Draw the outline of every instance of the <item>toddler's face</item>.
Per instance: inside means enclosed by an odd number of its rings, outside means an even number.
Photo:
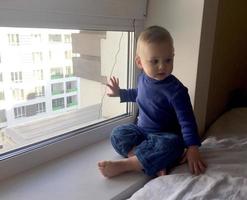
[[[147,76],[156,80],[163,80],[172,73],[173,67],[174,50],[173,45],[169,42],[162,42],[158,44],[154,43],[151,43],[141,42],[140,47],[139,54],[136,58],[136,62],[139,68],[143,69]]]

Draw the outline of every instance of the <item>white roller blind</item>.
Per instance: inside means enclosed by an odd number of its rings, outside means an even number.
[[[86,28],[95,29],[104,29],[105,27],[117,30],[133,30],[133,21],[136,26],[142,26],[145,17],[147,0],[0,0],[0,26],[4,27],[32,27],[55,28],[88,29]]]

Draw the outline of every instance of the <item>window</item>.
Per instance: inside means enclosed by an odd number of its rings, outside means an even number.
[[[17,83],[20,82],[18,83],[22,82],[22,72],[20,71],[18,72],[11,72],[11,78],[12,82],[15,82]]]
[[[58,79],[63,78],[63,68],[61,67],[57,67],[55,68],[51,68],[51,79]]]
[[[59,110],[64,108],[64,98],[59,98],[57,99],[53,99],[52,102],[52,107],[53,111]]]
[[[35,80],[43,80],[43,70],[41,69],[39,70],[33,70],[33,76]]]
[[[26,110],[24,106],[20,107],[18,107],[14,108],[14,112],[15,118],[20,118],[26,116]]]
[[[49,42],[53,43],[54,42],[61,42],[62,41],[62,37],[61,34],[49,34]]]
[[[66,50],[64,56],[65,54],[65,59],[72,59],[72,52],[70,50]]]
[[[71,35],[69,34],[65,34],[64,37],[64,42],[67,43],[71,43],[72,42],[71,39]]]
[[[67,99],[67,107],[76,106],[77,104],[77,95],[72,95],[74,96],[68,96]]]
[[[15,88],[14,90],[13,88],[12,95],[13,95],[13,99],[17,101],[24,100],[24,90],[23,89]]]
[[[73,70],[72,66],[66,66],[66,67],[65,71],[66,69],[65,73],[65,77],[68,77],[73,76]]]
[[[45,102],[40,103],[36,104],[36,108],[37,107],[36,109],[38,114],[39,113],[46,112],[46,107]]]
[[[46,107],[45,102],[41,102],[43,103],[32,104],[24,106],[19,107],[15,107],[14,109],[14,113],[15,117],[16,118],[31,117],[40,113],[46,112]]]
[[[12,142],[11,145],[3,145],[1,152],[6,154],[10,151],[17,151],[27,146],[31,147],[37,143],[52,141],[52,138],[69,137],[70,132],[87,129],[87,127],[96,126],[129,116],[130,109],[130,105],[119,103],[119,99],[112,98],[108,98],[106,94],[106,82],[109,77],[113,75],[119,77],[120,81],[120,87],[127,88],[129,84],[130,71],[129,52],[132,47],[133,37],[132,33],[125,31],[95,31],[60,29],[36,29],[4,28],[0,33],[0,38],[4,38],[8,41],[9,35],[27,35],[27,31],[30,38],[30,43],[19,42],[18,48],[5,48],[0,45],[0,51],[7,51],[1,56],[4,61],[4,73],[9,76],[1,81],[5,84],[6,91],[11,91],[10,95],[2,95],[2,102],[7,105],[6,116],[8,116],[2,126],[2,131],[5,138],[9,138]],[[20,59],[22,55],[30,55],[30,62]]]
[[[72,92],[78,91],[77,90],[77,81],[68,81],[70,82],[66,82],[66,91],[67,93]]]
[[[9,45],[14,46],[18,46],[19,44],[19,34],[8,34],[8,41]]]
[[[113,125],[129,121],[134,117],[130,116],[130,105],[119,103],[119,99],[109,99],[105,93],[106,86],[105,85],[107,79],[112,75],[119,77],[120,81],[120,87],[126,88],[131,84],[129,80],[133,71],[130,67],[129,54],[131,54],[133,38],[132,33],[125,31],[95,31],[60,29],[33,29],[11,28],[1,28],[0,35],[0,42],[7,45],[0,45],[0,50],[3,62],[1,65],[2,80],[0,83],[0,89],[4,89],[0,106],[0,127],[2,135],[1,141],[2,147],[0,151],[0,160],[3,159],[8,162],[8,158],[12,157],[11,161],[26,155],[33,155],[28,161],[37,162],[34,160],[45,160],[48,156],[34,156],[33,153],[38,152],[64,141],[71,147],[79,146],[86,142],[92,143],[92,140],[99,140],[106,137]],[[8,34],[20,34],[18,46],[10,46],[8,42]],[[65,153],[65,147],[56,147],[53,152]],[[61,35],[61,43],[59,38],[53,37],[49,39],[49,35]],[[28,42],[23,42],[27,34],[30,37]],[[99,128],[101,129],[99,134],[94,132]],[[65,35],[70,35],[70,39],[65,39]],[[31,162],[23,161],[24,165]],[[75,141],[71,144],[66,142]]]
[[[0,89],[0,100],[4,100],[5,98],[4,91],[1,91]]]
[[[3,123],[7,121],[6,116],[6,110],[0,110],[0,129],[2,127],[1,123]]]
[[[34,64],[38,63],[42,63],[43,58],[42,53],[43,52],[32,52],[32,59]]]
[[[64,83],[63,82],[61,83],[55,83],[51,85],[51,89],[52,95],[54,95],[63,94],[64,92]]]
[[[27,0],[20,1],[0,1],[1,16],[0,25],[0,39],[1,65],[4,69],[3,80],[7,93],[17,86],[27,91],[33,90],[36,85],[45,85],[45,97],[29,99],[24,102],[16,102],[11,99],[12,95],[5,95],[6,112],[7,120],[4,124],[4,137],[9,138],[9,132],[18,133],[18,138],[22,141],[29,139],[27,143],[11,143],[6,150],[4,141],[0,159],[4,159],[4,163],[0,161],[0,168],[7,173],[1,173],[0,178],[6,178],[36,165],[61,156],[82,147],[108,137],[113,127],[119,124],[134,121],[132,104],[119,104],[119,98],[108,98],[105,94],[105,83],[111,74],[119,77],[121,88],[131,87],[135,82],[137,72],[133,68],[133,45],[135,41],[133,32],[139,33],[143,28],[146,12],[147,0],[116,0],[112,1],[106,0],[69,0],[69,7],[57,0],[52,1],[46,0],[41,2],[34,0],[32,4]],[[52,111],[52,100],[62,96],[52,96],[51,91],[51,83],[64,82],[77,80],[77,91],[72,93],[64,93],[65,108],[58,111]],[[46,102],[46,112],[28,117],[14,119],[14,108],[27,105],[40,103]],[[28,35],[41,34],[41,42],[36,42],[32,39],[22,48],[23,37],[18,45],[9,45],[8,34]],[[43,59],[42,63],[38,63],[39,69],[43,69],[44,79],[35,81],[31,70],[37,69],[32,60],[32,52],[42,51]],[[65,66],[72,66],[74,76],[55,79],[51,79],[51,68],[61,67],[65,76]],[[23,82],[16,83],[11,81],[11,72],[18,72],[23,71]],[[77,105],[67,108],[66,98],[77,94]],[[63,59],[65,50],[72,50],[72,60]],[[52,124],[51,119],[59,120],[59,126],[51,127],[47,124]],[[29,55],[28,62],[23,64],[22,53]],[[57,39],[49,39],[49,35],[61,35],[61,40]],[[65,43],[64,35],[71,35],[71,42]],[[26,28],[6,28],[5,26],[14,27],[28,27]],[[37,27],[45,27],[50,29],[37,29]],[[51,61],[49,57],[49,51],[51,51]],[[72,113],[79,116],[71,117]],[[96,39],[91,41],[92,37]]]
[[[45,90],[44,86],[39,86],[35,87],[35,95],[36,97],[40,97],[45,96]]]

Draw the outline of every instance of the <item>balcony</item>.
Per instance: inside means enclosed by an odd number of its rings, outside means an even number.
[[[62,90],[54,90],[56,91],[52,91],[52,95],[56,95],[63,94],[65,92]]]
[[[51,75],[51,79],[54,80],[55,79],[59,79],[63,78],[63,74],[53,74],[55,75]]]

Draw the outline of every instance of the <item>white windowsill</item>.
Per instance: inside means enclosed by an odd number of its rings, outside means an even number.
[[[55,200],[98,200],[96,199],[105,200],[115,199],[119,200],[128,198],[131,194],[142,186],[150,179],[142,173],[129,173],[110,179],[105,178],[98,172],[97,163],[99,160],[110,159],[116,159],[120,158],[114,151],[108,139],[81,149],[80,150],[57,159],[42,165],[0,182],[0,188],[1,200],[25,200],[29,199],[38,200],[50,199]]]

